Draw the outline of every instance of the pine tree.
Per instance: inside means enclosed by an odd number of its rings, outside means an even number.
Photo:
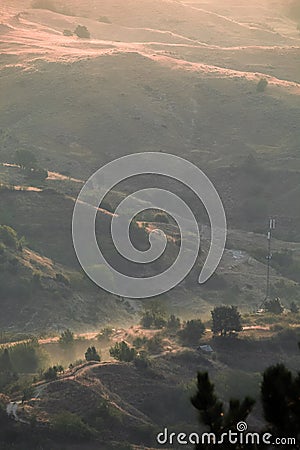
[[[85,354],[85,357],[86,361],[96,361],[100,362],[101,359],[99,354],[94,346],[88,348]]]
[[[282,364],[269,367],[263,375],[263,381],[261,389],[261,399],[263,407],[265,419],[269,424],[272,432],[275,436],[282,437],[293,437],[298,438],[298,448],[300,448],[300,374],[295,376]]]
[[[74,337],[74,333],[69,329],[68,329],[63,332],[62,332],[60,336],[59,343],[63,346],[68,346],[74,343],[75,338]]]
[[[214,433],[218,439],[222,434],[230,429],[235,429],[237,423],[246,419],[254,406],[255,401],[249,397],[247,397],[242,401],[235,399],[230,400],[228,408],[226,412],[223,403],[223,402],[218,399],[215,393],[215,389],[209,378],[208,372],[199,372],[197,378],[197,392],[191,399],[192,404],[199,412],[199,417],[200,423],[206,425],[209,433]],[[220,449],[220,445],[215,445],[211,444],[202,444],[196,445],[195,449]],[[242,446],[229,444],[228,448],[235,449],[243,448]],[[222,447],[224,449],[228,447],[223,442]]]

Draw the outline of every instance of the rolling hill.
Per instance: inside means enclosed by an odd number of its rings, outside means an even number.
[[[255,307],[263,299],[265,287],[265,261],[260,257],[266,246],[264,237],[267,215],[275,215],[278,220],[276,251],[291,250],[297,262],[299,258],[300,220],[297,198],[299,179],[299,121],[300,117],[299,98],[299,35],[296,22],[289,17],[286,5],[279,1],[231,2],[222,8],[216,1],[119,1],[56,1],[32,2],[15,0],[1,7],[1,59],[0,158],[2,163],[13,163],[16,149],[28,149],[36,155],[39,165],[53,174],[41,185],[34,188],[17,168],[1,166],[0,180],[3,185],[22,186],[23,190],[7,189],[1,191],[0,222],[10,226],[27,239],[28,246],[72,279],[67,300],[53,317],[52,302],[45,306],[39,301],[37,328],[61,328],[68,322],[72,309],[72,325],[77,329],[100,322],[119,320],[125,310],[118,311],[120,299],[112,299],[115,309],[106,307],[111,297],[101,291],[95,290],[79,271],[71,241],[71,217],[74,201],[84,180],[103,164],[119,156],[142,151],[165,151],[182,156],[205,170],[219,191],[227,213],[230,231],[227,250],[218,273],[227,282],[221,290],[213,285],[202,288],[195,284],[195,275],[203,261],[203,254],[190,277],[179,288],[161,298],[171,311],[180,312],[183,316],[208,314],[212,305],[221,301],[237,303],[244,310]],[[198,222],[207,225],[207,217],[192,195],[173,184],[174,191],[185,196],[193,210],[198,212]],[[74,31],[77,25],[85,25],[91,33],[90,40],[66,35],[65,30]],[[274,286],[281,281],[294,286],[296,281],[275,268],[272,274]],[[109,224],[108,215],[99,213],[99,232],[103,235]],[[126,321],[142,307],[138,302],[125,307]],[[123,186],[114,194],[113,206],[133,187]],[[36,319],[34,299],[28,313],[28,329]],[[266,92],[257,92],[257,82],[264,77],[268,82]],[[177,251],[171,243],[170,250],[162,264],[166,266]],[[206,230],[203,245],[204,254],[208,247],[209,234]],[[143,186],[151,185],[153,179],[142,179]],[[170,226],[167,233],[176,236],[177,230]],[[187,304],[181,307],[181,296],[188,298]],[[103,238],[104,246],[109,247],[109,239]],[[134,265],[130,270],[142,273]],[[90,314],[95,308],[100,310],[97,314]]]

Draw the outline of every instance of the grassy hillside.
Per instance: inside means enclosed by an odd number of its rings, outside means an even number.
[[[166,151],[185,157],[203,169],[212,179],[224,203],[230,229],[227,249],[216,279],[200,288],[195,282],[209,245],[208,221],[203,209],[192,195],[180,186],[165,184],[186,198],[204,229],[203,252],[191,276],[179,287],[162,298],[168,309],[187,317],[194,314],[209,314],[212,305],[222,302],[238,304],[245,310],[255,308],[264,299],[265,285],[266,222],[269,215],[276,215],[278,224],[274,244],[279,260],[286,249],[292,252],[286,268],[275,261],[271,272],[273,293],[280,295],[287,307],[293,296],[297,301],[299,252],[300,220],[298,204],[299,156],[299,35],[296,22],[282,2],[232,2],[224,7],[214,0],[203,2],[160,1],[102,2],[66,1],[22,2],[16,0],[1,9],[3,26],[1,30],[3,57],[1,64],[3,96],[1,100],[0,161],[13,164],[16,150],[26,149],[35,153],[39,166],[49,171],[45,183],[33,183],[16,167],[1,166],[0,183],[12,186],[1,190],[0,222],[15,228],[20,236],[24,235],[29,247],[56,266],[70,279],[67,298],[54,317],[60,316],[59,325],[53,317],[52,305],[37,309],[39,326],[58,328],[71,317],[77,327],[122,317],[124,307],[118,312],[118,300],[94,288],[79,270],[71,242],[71,218],[74,201],[85,179],[100,166],[116,157],[139,151]],[[105,234],[109,229],[109,215],[98,212],[98,233],[108,254],[117,266],[134,274],[151,273],[117,259]],[[177,250],[171,239],[178,236],[178,230],[170,223],[165,229],[170,237],[169,250],[156,270],[169,265]],[[123,185],[110,197],[110,212],[131,188],[140,186],[137,181],[133,186]],[[77,25],[85,25],[91,33],[91,39],[81,39],[74,35],[66,36],[65,30],[74,31]],[[125,318],[139,310],[140,306],[137,302],[126,308]],[[257,92],[257,83],[263,78],[269,80],[265,92]],[[140,180],[144,186],[152,186],[155,179],[146,177]],[[115,308],[107,307],[110,298]],[[31,308],[28,317],[36,317]],[[36,297],[32,301],[35,309]]]
[[[18,407],[18,415],[25,423],[35,416],[35,434],[34,446],[46,438],[46,448],[63,443],[65,449],[77,440],[81,448],[93,449],[96,444],[105,448],[132,449],[143,445],[150,448],[157,448],[156,435],[166,427],[175,432],[188,432],[203,431],[197,420],[197,416],[190,402],[190,397],[195,390],[195,376],[197,371],[208,371],[216,387],[216,392],[222,401],[226,402],[231,398],[242,398],[246,395],[250,395],[256,400],[257,405],[247,420],[250,427],[259,430],[265,426],[259,402],[259,392],[262,370],[279,360],[292,370],[299,366],[299,352],[297,346],[300,328],[274,332],[262,327],[248,331],[256,333],[251,336],[245,330],[239,338],[212,337],[208,331],[200,343],[210,343],[215,353],[209,355],[193,347],[182,347],[174,333],[145,330],[135,327],[128,330],[116,330],[110,341],[105,344],[99,340],[79,341],[77,345],[83,349],[92,344],[103,351],[106,346],[110,346],[124,338],[132,345],[132,340],[138,336],[163,335],[163,345],[161,349],[150,352],[142,365],[136,360],[130,363],[113,361],[105,353],[103,362],[79,362],[67,369],[55,379],[34,382],[31,397]],[[20,392],[14,387],[12,394],[14,400],[18,400]],[[259,321],[258,316],[251,316],[244,319],[254,321]],[[128,447],[121,447],[121,442],[128,442]],[[67,352],[75,351],[70,345]],[[29,429],[31,425],[27,424],[24,431]],[[49,344],[43,347],[48,350]]]
[[[113,318],[114,323],[129,323],[134,316],[134,311],[129,305],[122,303],[117,299],[109,296],[104,293],[100,294],[83,276],[78,268],[63,265],[44,255],[47,252],[43,248],[43,256],[29,248],[25,238],[21,239],[13,229],[1,225],[0,230],[0,252],[1,286],[0,290],[1,300],[1,306],[0,329],[15,334],[19,332],[35,333],[39,335],[49,332],[57,332],[70,326],[78,330],[88,327],[92,329],[100,324],[110,323]],[[36,229],[35,236],[40,235]],[[39,241],[35,241],[37,246]]]
[[[250,395],[257,402],[247,421],[251,430],[261,431],[266,425],[259,399],[263,370],[279,361],[294,373],[299,370],[300,244],[300,212],[299,208],[300,142],[300,4],[298,0],[125,0],[11,0],[0,6],[0,361],[0,442],[2,450],[158,450],[156,435],[166,427],[175,432],[203,432],[190,401],[198,371],[208,371],[218,397],[227,406],[230,399]],[[197,280],[209,249],[211,235],[208,216],[198,198],[188,189],[173,180],[147,175],[124,181],[106,196],[97,213],[96,236],[105,256],[118,271],[139,278],[163,272],[178,257],[180,236],[175,221],[152,210],[136,215],[131,232],[132,243],[142,250],[149,248],[148,232],[160,227],[169,241],[163,257],[149,265],[131,263],[117,253],[110,236],[111,215],[126,196],[142,188],[157,187],[170,190],[187,202],[201,229],[201,251],[192,271],[180,285],[159,297],[155,303],[117,297],[95,286],[79,266],[72,243],[72,213],[77,196],[88,177],[106,163],[127,154],[146,152],[168,152],[185,158],[204,170],[216,187],[225,207],[228,224],[228,237],[222,261],[210,281],[200,286]],[[215,332],[210,311],[220,305],[235,305],[242,314],[239,329],[219,337]],[[277,226],[273,233],[270,266],[270,298],[279,297],[284,309],[278,314],[260,309],[266,294],[268,216],[276,217]],[[158,315],[158,322],[144,324],[151,313]],[[196,338],[189,329],[190,319],[198,331]],[[199,344],[212,346],[212,354],[199,348]],[[195,236],[189,235],[189,246],[193,247]],[[126,358],[116,351],[125,347]]]

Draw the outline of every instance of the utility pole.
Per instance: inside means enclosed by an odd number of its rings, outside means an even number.
[[[261,310],[263,308],[264,304],[268,299],[270,294],[270,271],[272,255],[272,248],[271,244],[272,238],[272,233],[273,231],[276,227],[276,221],[274,218],[270,218],[269,221],[269,227],[267,235],[268,243],[268,255],[266,256],[267,262],[267,270],[266,291],[266,296],[259,309]]]
[[[267,235],[268,239],[268,246],[267,265],[267,279],[266,292],[266,296],[265,301],[269,298],[270,290],[270,267],[272,256],[271,248],[272,232],[276,227],[276,221],[274,218],[270,218],[269,221],[269,230]]]

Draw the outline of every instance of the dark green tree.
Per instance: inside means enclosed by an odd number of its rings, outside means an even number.
[[[187,345],[197,345],[199,342],[200,338],[204,335],[205,331],[205,326],[202,321],[199,319],[197,320],[191,320],[186,322],[183,329],[179,331],[178,335],[183,343]]]
[[[249,397],[245,397],[243,401],[235,399],[230,400],[228,407],[226,411],[222,401],[217,398],[214,386],[210,380],[207,372],[198,372],[197,381],[197,392],[191,399],[192,405],[198,410],[200,423],[207,427],[208,432],[215,434],[217,438],[230,429],[236,429],[236,424],[241,421],[245,421],[254,406],[255,401]],[[220,448],[220,445],[213,443],[201,444],[195,446],[196,449],[216,449]],[[245,447],[239,446],[233,447],[231,443],[228,447],[238,449]],[[226,444],[222,444],[223,449],[227,448]]]
[[[274,366],[269,367],[263,374],[263,380],[261,388],[261,399],[263,407],[265,419],[269,423],[272,433],[277,437],[295,437],[298,441],[298,448],[300,448],[300,376],[299,372],[295,377],[282,363]]]
[[[120,361],[129,362],[133,361],[137,355],[137,353],[135,349],[134,348],[130,348],[126,342],[122,341],[123,342],[117,343],[116,342],[115,346],[110,348],[110,355],[114,358]]]
[[[96,361],[100,362],[101,359],[99,354],[94,346],[88,348],[85,354],[85,357],[86,361]]]
[[[221,336],[225,336],[229,333],[242,331],[242,327],[241,316],[238,311],[236,306],[218,306],[220,307],[215,307],[213,311],[211,311],[213,324],[212,325],[212,330],[215,335],[220,334]]]
[[[74,333],[69,329],[68,329],[63,332],[62,332],[60,336],[59,343],[64,346],[67,346],[73,344],[75,339],[74,337]]]
[[[152,314],[148,311],[145,311],[142,317],[140,322],[143,328],[148,329],[150,329],[152,327],[153,323],[153,318]]]
[[[279,298],[274,298],[276,299],[271,299],[265,302],[264,308],[267,312],[278,315],[282,314],[284,310],[284,308],[281,303]]]
[[[44,377],[46,381],[52,381],[56,379],[58,374],[58,370],[57,366],[52,366],[54,367],[49,367],[44,373]]]

